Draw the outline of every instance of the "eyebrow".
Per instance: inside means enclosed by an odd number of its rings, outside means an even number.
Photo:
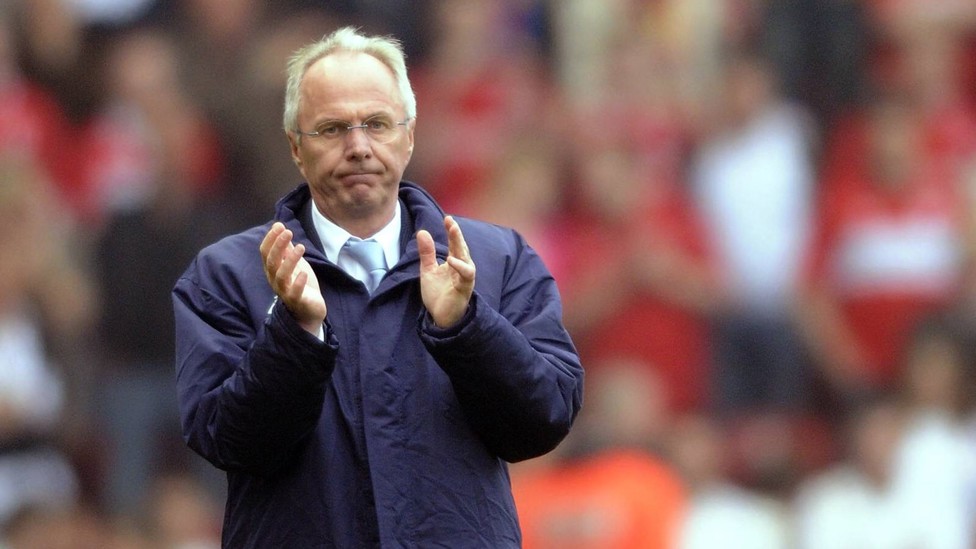
[[[385,117],[391,119],[395,119],[395,116],[389,112],[383,111],[377,111],[368,115],[361,119],[361,123],[378,117]],[[340,123],[352,125],[354,124],[348,120],[332,117],[313,123],[315,128],[324,124],[335,123]]]

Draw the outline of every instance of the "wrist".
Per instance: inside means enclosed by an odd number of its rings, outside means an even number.
[[[444,330],[449,329],[457,325],[466,314],[468,310],[469,306],[465,304],[465,307],[458,311],[453,311],[447,315],[434,316],[432,313],[430,316],[431,320],[436,328]]]
[[[451,324],[441,324],[429,311],[425,311],[421,318],[421,323],[422,331],[439,338],[456,336],[462,331],[472,322],[475,315],[477,306],[473,298],[461,312],[459,317]]]
[[[320,340],[324,340],[324,320],[316,322],[299,322],[299,326],[304,330],[310,334],[317,337]]]

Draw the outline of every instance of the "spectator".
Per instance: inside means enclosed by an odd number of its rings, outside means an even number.
[[[816,116],[820,128],[829,132],[837,121],[859,110],[865,102],[870,79],[869,60],[870,48],[875,38],[865,1],[859,0],[782,0],[775,2],[763,2],[760,9],[763,24],[759,30],[763,49],[774,64],[783,84],[783,94],[808,106]]]
[[[66,243],[55,222],[57,208],[32,162],[7,154],[0,156],[0,232],[5,235],[0,244],[0,255],[9,259],[0,266],[0,526],[25,506],[56,508],[71,506],[79,496],[77,476],[59,443],[57,430],[65,397],[64,377],[49,362],[42,338],[42,321],[53,320],[55,326],[66,327],[80,321],[87,305],[83,297],[87,289],[66,255]],[[70,297],[72,291],[77,293],[81,301]]]
[[[763,409],[798,410],[804,405],[809,385],[802,349],[791,320],[791,306],[809,233],[813,176],[810,153],[811,137],[809,123],[803,111],[780,97],[774,76],[765,62],[750,53],[733,56],[726,68],[723,111],[718,114],[719,123],[705,135],[690,167],[697,205],[705,221],[708,240],[715,250],[719,267],[725,278],[727,302],[715,323],[713,340],[716,369],[713,376],[719,408],[731,411]]]
[[[118,36],[108,51],[104,68],[106,95],[102,109],[91,121],[87,148],[89,185],[98,200],[100,211],[107,216],[140,208],[157,192],[162,180],[178,180],[190,199],[219,196],[218,184],[222,181],[223,160],[214,130],[205,118],[202,110],[188,94],[178,73],[175,45],[169,37],[155,30],[137,30]]]
[[[432,9],[438,32],[424,65],[419,66],[412,76],[418,99],[418,111],[426,122],[418,126],[418,140],[430,144],[425,151],[416,152],[410,168],[450,213],[465,204],[489,184],[487,179],[492,167],[500,161],[508,142],[526,128],[545,122],[548,85],[538,52],[527,45],[522,29],[514,28],[506,17],[505,4],[469,0],[439,0]]]
[[[918,511],[924,500],[903,498],[896,488],[895,473],[897,455],[904,436],[904,416],[902,410],[890,400],[878,399],[866,404],[852,416],[848,429],[848,458],[827,471],[808,480],[799,490],[796,502],[797,548],[826,549],[853,547],[870,547],[878,549],[920,547],[933,548],[942,546],[929,536],[927,517]]]
[[[180,89],[173,46],[167,37],[153,31],[136,31],[117,41],[108,60],[109,88],[114,91],[99,122],[105,155],[95,175],[104,194],[108,218],[96,245],[95,261],[104,305],[99,324],[102,364],[98,418],[111,448],[107,456],[104,501],[113,513],[136,509],[154,474],[197,459],[182,447],[175,395],[173,390],[174,328],[169,291],[197,249],[227,231],[235,222],[210,200],[208,193],[220,166],[211,132],[198,109]],[[214,485],[219,484],[208,468],[202,468]]]
[[[62,103],[73,113],[77,113],[75,109],[88,100],[94,81],[91,74],[86,74],[86,66],[82,61],[87,53],[86,30],[76,11],[70,8],[66,0],[24,0],[14,3],[21,43],[23,44],[22,59],[33,79],[54,90]]]
[[[930,2],[919,2],[915,0],[872,0],[866,3],[873,20],[875,43],[870,70],[876,88],[890,92],[896,90],[904,94],[918,115],[921,135],[919,144],[926,161],[935,162],[944,172],[941,177],[971,185],[976,171],[976,105],[974,101],[972,81],[976,74],[971,61],[976,41],[976,7],[969,2],[953,0],[937,0]],[[862,110],[851,114],[831,140],[825,167],[826,180],[831,181],[844,170],[858,169],[857,160],[868,154],[868,148]]]
[[[81,507],[71,507],[63,509],[28,508],[19,513],[7,526],[0,541],[0,546],[4,549],[151,549],[145,538],[115,532],[100,516],[88,509]]]
[[[870,150],[868,162],[839,179],[824,182],[816,239],[812,248],[809,273],[800,310],[823,375],[842,406],[853,403],[862,393],[892,389],[899,376],[900,360],[909,336],[920,319],[948,304],[959,289],[966,260],[968,225],[964,202],[958,189],[931,171],[920,150],[918,117],[906,103],[896,99],[885,99],[872,108],[869,124]]]
[[[562,449],[562,456],[514,470],[513,490],[522,528],[524,548],[567,548],[580,549],[613,547],[623,549],[671,548],[686,496],[678,475],[648,449],[661,443],[666,417],[659,384],[645,366],[622,362],[600,366],[588,382],[588,404],[580,419],[580,428]],[[583,451],[581,455],[569,456],[575,446]]]
[[[967,430],[971,412],[974,374],[971,350],[958,326],[946,319],[936,318],[923,323],[916,331],[907,350],[903,386],[908,415],[905,435],[900,447],[895,467],[896,487],[917,515],[925,528],[926,547],[966,549],[976,538],[976,510],[972,496],[976,491],[976,441]]]
[[[33,160],[52,179],[51,183],[61,194],[71,213],[81,215],[87,208],[84,195],[74,179],[56,177],[63,174],[65,163],[71,158],[70,151],[66,152],[70,127],[62,108],[55,97],[24,74],[18,65],[20,50],[15,31],[16,11],[5,3],[0,9],[0,151],[25,156]]]
[[[337,27],[336,21],[320,9],[306,11],[277,19],[274,24],[263,26],[250,43],[241,77],[244,81],[237,92],[247,106],[230,120],[222,121],[220,138],[231,149],[233,165],[229,167],[232,177],[224,179],[235,189],[230,198],[240,219],[264,219],[277,199],[299,183],[300,175],[290,157],[287,141],[282,139],[280,103],[285,93],[285,73],[280,69],[285,59],[302,45],[322,36],[326,30]]]
[[[679,542],[674,546],[679,549],[708,549],[716,547],[748,549],[772,549],[789,547],[789,524],[787,511],[777,500],[759,495],[735,484],[728,476],[729,459],[725,437],[717,424],[702,416],[689,415],[675,423],[668,445],[668,455],[680,473],[689,491],[688,508],[680,527]]]
[[[148,493],[149,531],[159,546],[171,549],[216,549],[220,547],[220,535],[221,509],[210,493],[191,476],[179,474],[157,477]]]
[[[223,193],[221,198],[239,212],[240,228],[267,216],[267,209],[256,210],[254,189],[263,183],[254,179],[264,159],[281,150],[254,155],[248,135],[265,127],[253,121],[257,90],[251,64],[255,40],[269,29],[276,5],[254,0],[181,0],[176,4],[172,24],[168,33],[171,46],[177,48],[177,58],[173,66],[179,67],[181,88],[210,123],[219,137],[220,154],[226,159],[225,170],[214,183],[218,192],[233,188],[234,192]],[[280,127],[275,127],[275,137],[280,138]],[[316,33],[320,36],[330,29],[323,28]],[[284,59],[277,59],[278,67]]]
[[[571,247],[565,232],[568,228],[564,222],[563,210],[566,194],[567,151],[548,132],[527,130],[525,134],[514,136],[488,179],[489,183],[471,194],[470,199],[458,205],[456,212],[460,215],[470,215],[516,229],[526,238],[544,261],[558,283],[562,284],[570,274],[565,270]]]
[[[567,248],[564,275],[559,281],[567,300],[567,323],[585,360],[592,365],[618,360],[632,360],[653,370],[663,383],[669,408],[684,411],[706,406],[709,389],[707,381],[708,348],[706,319],[721,298],[702,227],[680,186],[668,178],[666,164],[650,170],[635,147],[621,147],[621,139],[584,147],[575,156],[577,164],[576,207],[564,225],[563,236],[576,244]],[[598,262],[594,260],[594,250],[600,250]]]

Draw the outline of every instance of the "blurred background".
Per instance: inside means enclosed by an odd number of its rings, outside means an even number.
[[[4,0],[0,7],[0,543],[4,548],[201,548],[218,547],[224,483],[218,472],[190,454],[181,441],[175,402],[170,287],[198,250],[217,238],[270,219],[276,199],[299,183],[280,124],[286,58],[296,48],[345,24],[402,39],[418,101],[417,148],[406,176],[426,187],[449,211],[516,227],[550,266],[563,295],[565,319],[587,368],[586,406],[572,435],[554,454],[511,467],[526,547],[976,548],[976,109],[976,4],[971,0],[348,0]]]

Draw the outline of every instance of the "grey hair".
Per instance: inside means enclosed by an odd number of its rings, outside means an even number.
[[[339,29],[317,41],[300,48],[292,55],[287,64],[287,81],[284,106],[283,125],[286,132],[298,131],[298,110],[300,98],[300,85],[309,67],[322,58],[337,52],[360,52],[373,56],[390,68],[394,75],[408,119],[416,117],[416,99],[407,76],[405,57],[400,42],[393,37],[365,36],[355,28],[347,26]]]

